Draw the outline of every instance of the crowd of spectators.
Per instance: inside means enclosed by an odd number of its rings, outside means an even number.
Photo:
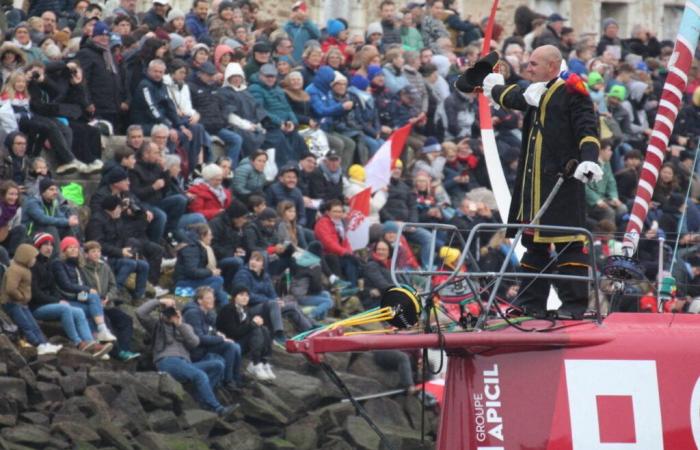
[[[315,22],[304,0],[294,2],[287,21],[263,19],[255,1],[195,0],[187,13],[171,6],[169,0],[154,0],[147,11],[136,11],[134,0],[121,0],[115,10],[89,1],[33,0],[26,10],[7,7],[1,25],[5,41],[0,48],[0,131],[4,137],[0,155],[0,257],[4,274],[1,295],[4,308],[39,353],[55,353],[61,346],[49,343],[36,321],[59,321],[70,344],[99,358],[134,359],[140,355],[131,351],[133,319],[119,308],[124,302],[138,306],[136,315],[151,335],[154,366],[192,384],[202,405],[225,415],[233,408],[218,402],[214,387],[239,390],[244,372],[260,380],[274,380],[270,348],[286,340],[284,320],[302,333],[338,310],[332,294],[357,295],[366,309],[377,305],[382,291],[393,284],[389,269],[393,251],[401,269],[453,266],[457,259],[444,234],[433,245],[431,232],[412,226],[397,234],[402,222],[455,224],[466,238],[476,223],[499,222],[484,159],[476,95],[455,91],[454,80],[478,59],[487,20],[474,22],[450,0],[405,4],[384,0],[367,30],[351,31],[345,17]],[[569,69],[585,81],[599,117],[603,181],[586,185],[586,212],[602,256],[615,254],[628,219],[673,43],[656,39],[654,31],[635,25],[629,38],[620,37],[616,20],[604,19],[601,36],[569,28],[561,14],[543,16],[522,7],[515,13],[515,33],[507,37],[497,22],[491,46],[500,52],[499,67],[507,82],[527,86],[528,54],[540,44],[560,47]],[[650,279],[656,278],[659,235],[682,244],[684,264],[676,264],[680,297],[699,295],[700,257],[695,248],[700,227],[700,181],[694,163],[700,125],[700,69],[694,64],[667,158],[660,174],[639,254]],[[392,166],[389,186],[373,194],[368,219],[372,225],[368,250],[353,251],[348,238],[348,199],[366,188],[365,164],[398,127],[413,124],[403,155]],[[512,189],[520,153],[522,115],[515,111],[492,109],[496,140],[506,179]],[[495,270],[501,266],[508,244],[501,233],[490,233],[469,249],[482,264]],[[401,371],[402,385],[412,384],[410,355],[402,352],[380,352],[377,361]],[[99,184],[81,203],[61,179],[77,172]],[[125,145],[103,149],[101,135],[126,135]],[[175,296],[192,300],[180,311]],[[507,296],[518,295],[506,282]]]

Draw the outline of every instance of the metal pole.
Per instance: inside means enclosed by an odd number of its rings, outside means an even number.
[[[659,245],[658,258],[657,288],[657,311],[661,311],[661,294],[662,284],[664,276],[663,271],[663,253],[665,238],[663,237],[659,237],[658,240]]]

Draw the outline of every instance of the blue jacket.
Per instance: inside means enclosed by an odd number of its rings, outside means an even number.
[[[331,90],[331,83],[335,76],[334,70],[327,66],[323,66],[318,71],[311,84],[306,88],[306,92],[309,94],[313,113],[315,118],[320,119],[321,124],[324,125],[324,120],[327,122],[330,117],[340,117],[344,112],[343,106],[334,99]]]
[[[284,26],[284,30],[293,42],[293,59],[296,61],[301,61],[305,43],[310,40],[320,40],[321,34],[318,28],[313,21],[307,19],[306,21],[301,24],[297,24],[292,21],[288,21]]]
[[[26,199],[23,205],[22,212],[22,224],[26,226],[28,230],[28,234],[32,234],[35,227],[43,227],[52,226],[60,228],[68,227],[68,219],[63,211],[60,207],[58,201],[54,201],[49,207],[45,204],[40,196],[34,196]]]
[[[297,213],[297,223],[302,226],[306,224],[306,214],[304,214],[305,208],[303,199],[303,195],[300,189],[297,187],[291,190],[278,181],[270,186],[267,190],[267,202],[269,207],[276,208],[281,201],[286,200],[292,202],[295,206]]]
[[[212,42],[209,33],[206,21],[202,21],[194,12],[191,12],[186,15],[185,20],[185,24],[186,28],[195,38],[199,43],[203,43],[211,46]]]
[[[256,305],[265,302],[272,301],[278,298],[269,274],[263,271],[261,275],[258,275],[253,272],[247,267],[243,267],[237,271],[232,284],[235,286],[240,284],[248,287],[250,299],[249,306]]]
[[[130,111],[131,123],[141,124],[144,129],[144,133],[149,134],[153,125],[159,124],[163,124],[171,128],[175,128],[186,124],[186,119],[178,116],[176,107],[169,94],[166,86],[162,81],[158,82],[151,80],[148,76],[144,76],[133,95]]]
[[[208,259],[206,249],[197,241],[193,241],[178,251],[177,259],[174,271],[174,278],[176,281],[187,280],[198,280],[205,279],[213,275],[212,271],[207,266]]]
[[[193,300],[184,306],[182,313],[184,322],[190,325],[199,339],[199,345],[194,349],[190,351],[191,358],[195,361],[202,359],[207,352],[207,347],[212,347],[224,342],[224,338],[215,334],[216,330],[216,315],[213,311],[209,313],[205,313],[199,306],[197,302]]]

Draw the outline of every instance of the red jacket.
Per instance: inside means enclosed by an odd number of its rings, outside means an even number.
[[[333,37],[329,37],[322,43],[321,47],[323,54],[326,55],[330,49],[330,48],[335,47],[339,49],[343,55],[345,59],[344,64],[348,65],[352,61],[353,55],[348,53],[348,45],[346,42],[342,42]]]
[[[189,188],[188,193],[192,194],[196,197],[189,203],[188,208],[191,212],[203,214],[207,220],[211,220],[230,205],[232,200],[230,190],[224,189],[227,198],[222,206],[217,196],[209,188],[206,183],[201,183],[199,184],[194,184]]]
[[[334,255],[341,256],[352,253],[352,249],[346,233],[345,239],[341,241],[334,224],[328,215],[323,215],[316,223],[314,227],[314,233],[317,240],[321,243],[324,253]]]

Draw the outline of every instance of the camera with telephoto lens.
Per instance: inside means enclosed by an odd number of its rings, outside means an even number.
[[[162,314],[164,318],[169,319],[178,315],[178,313],[177,309],[173,306],[162,306],[161,309],[161,314]]]

